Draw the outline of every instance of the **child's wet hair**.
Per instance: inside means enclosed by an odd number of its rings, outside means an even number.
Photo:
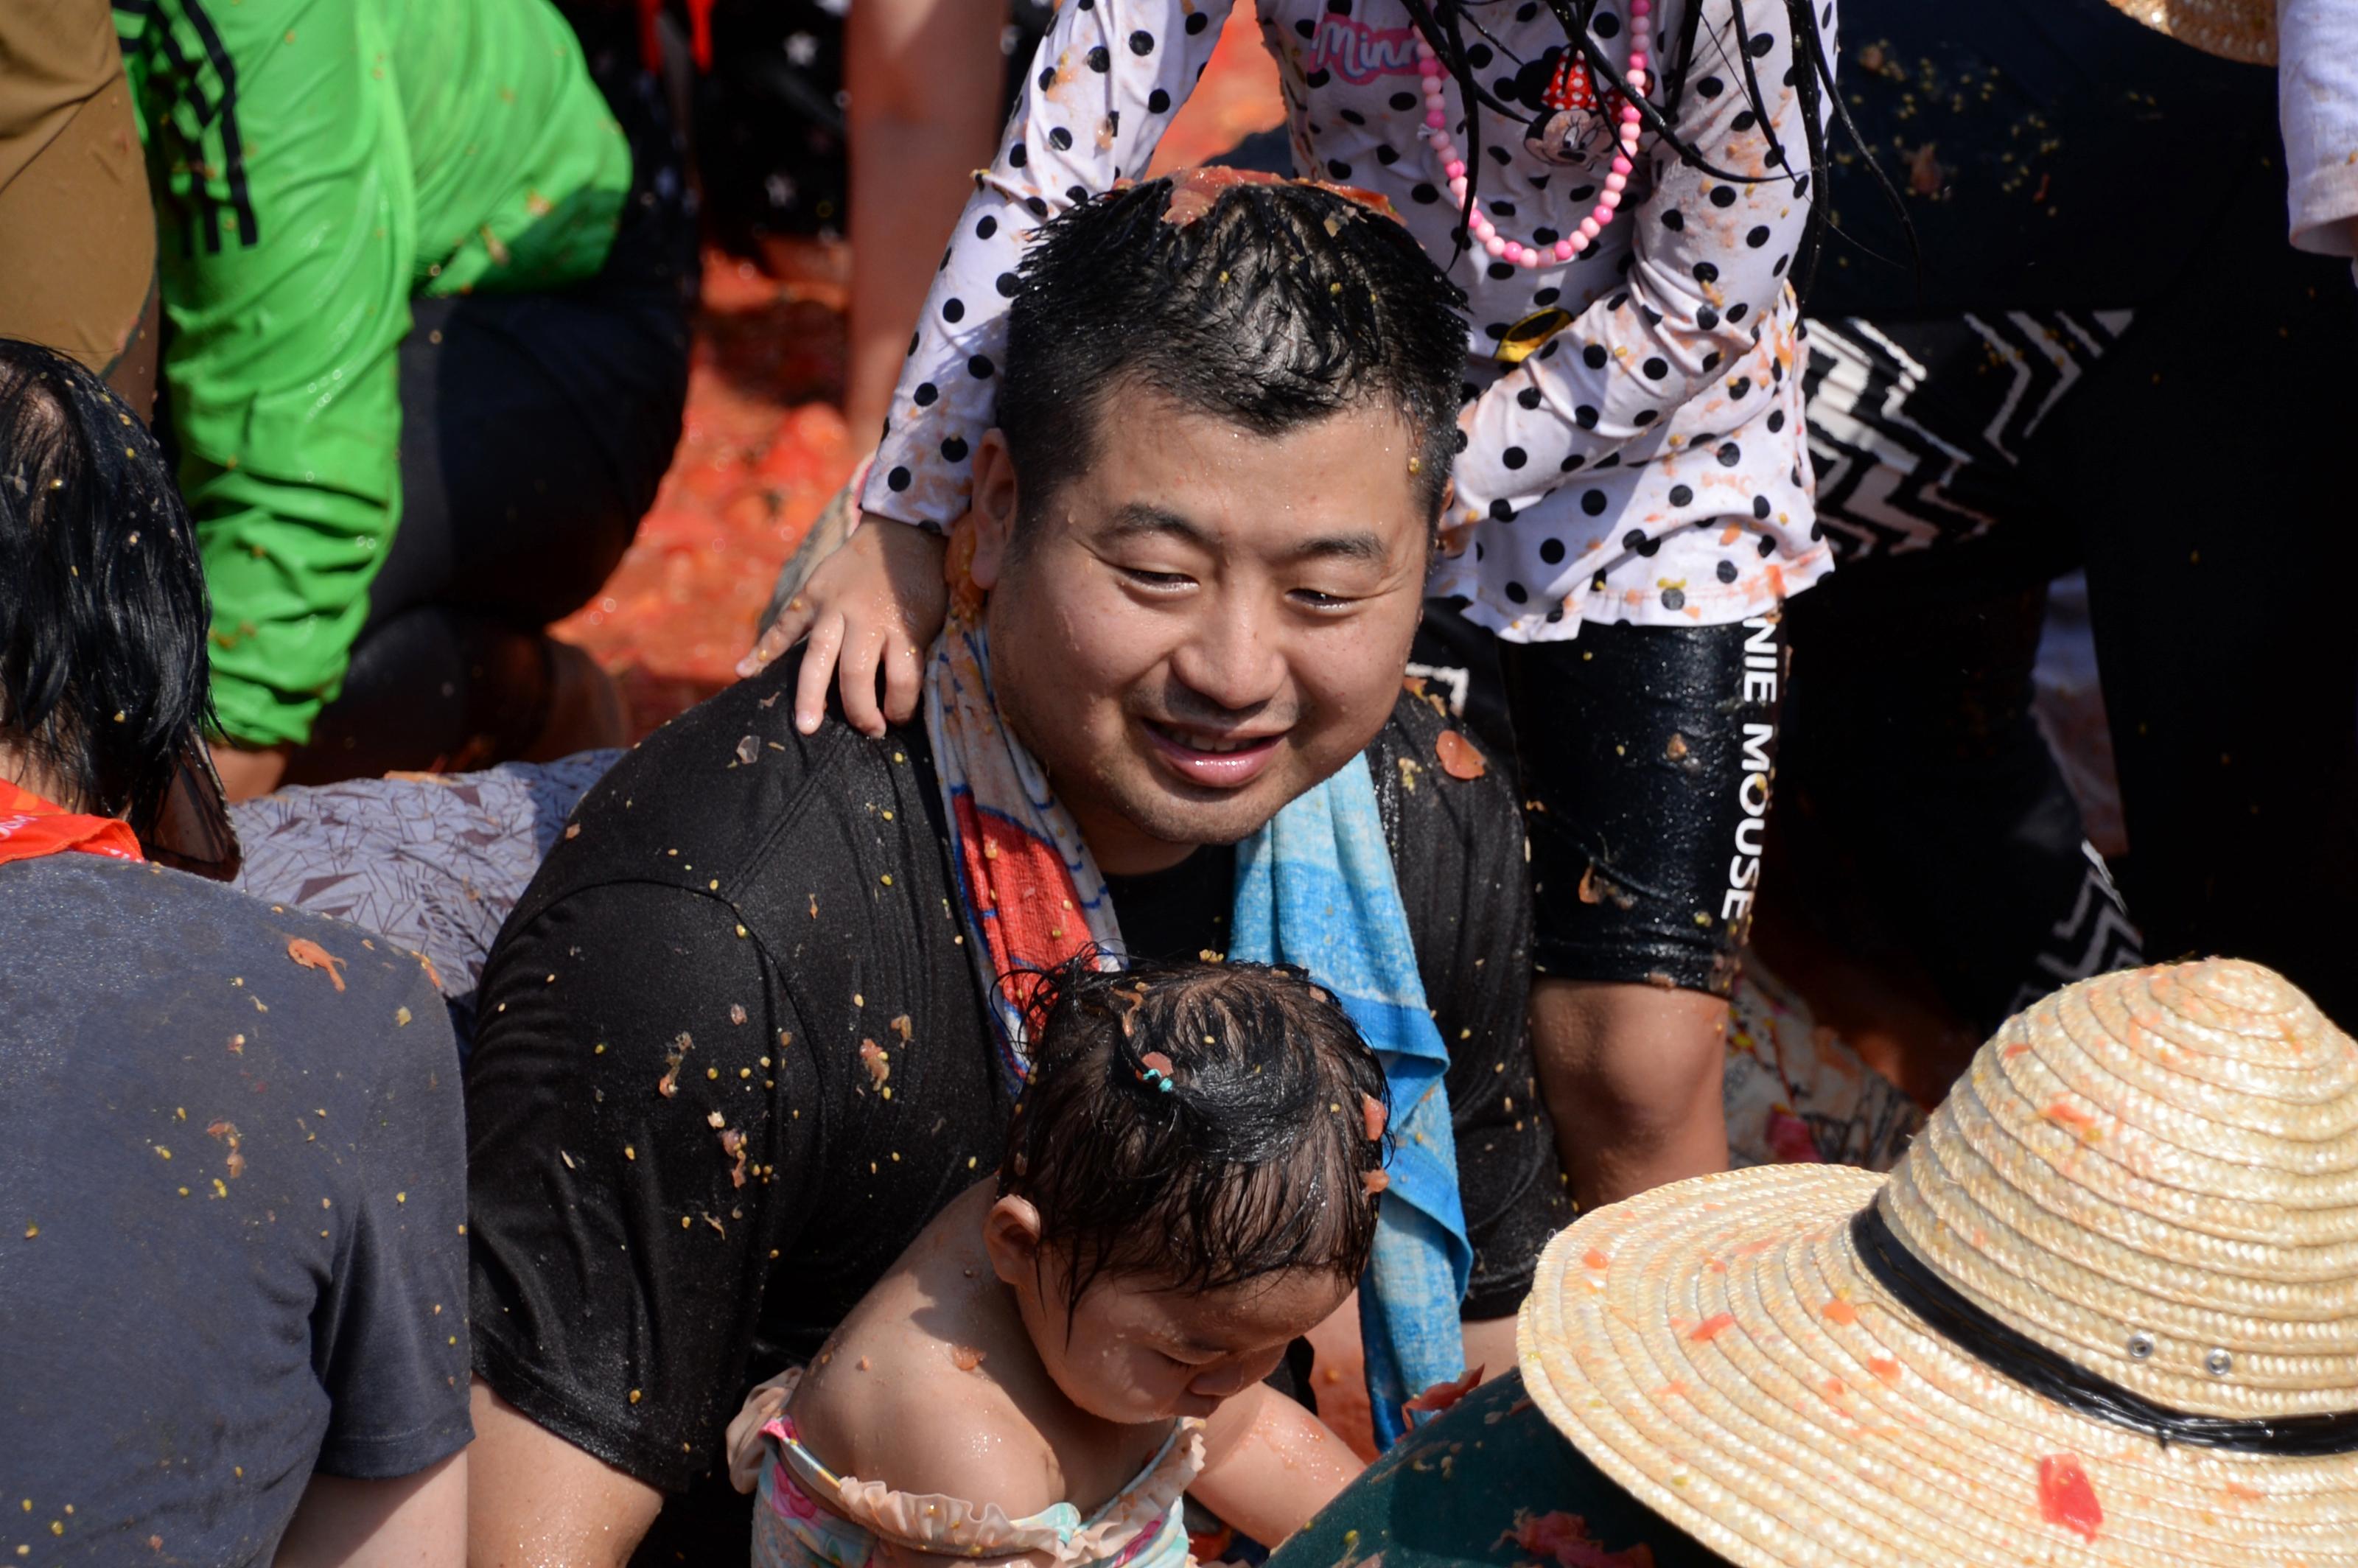
[[[1044,1241],[1066,1256],[1068,1310],[1100,1273],[1144,1275],[1174,1292],[1215,1290],[1306,1267],[1354,1282],[1367,1266],[1379,1207],[1366,1175],[1381,1170],[1390,1148],[1385,1073],[1337,1000],[1295,968],[1237,963],[1136,961],[1120,971],[1103,971],[1087,953],[1055,970],[1028,977],[1033,1065],[1011,1130],[997,1190],[1030,1200],[1040,1212]]]

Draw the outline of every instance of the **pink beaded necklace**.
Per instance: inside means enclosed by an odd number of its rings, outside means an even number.
[[[1527,269],[1570,261],[1595,242],[1603,229],[1613,222],[1634,167],[1642,117],[1633,103],[1620,101],[1616,114],[1617,147],[1598,203],[1573,234],[1549,244],[1527,243],[1504,237],[1476,202],[1468,218],[1468,232],[1489,255]],[[1425,112],[1425,137],[1439,156],[1452,197],[1462,206],[1466,200],[1467,167],[1449,131],[1442,84],[1446,72],[1421,32],[1416,41]],[[1545,96],[1553,110],[1595,112],[1597,101],[1585,65],[1574,49],[1569,49]],[[1631,93],[1642,95],[1647,88],[1651,0],[1629,0],[1630,48],[1625,75]]]

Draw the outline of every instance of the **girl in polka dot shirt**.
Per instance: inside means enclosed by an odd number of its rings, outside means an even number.
[[[1813,520],[1791,276],[1803,251],[1835,29],[1830,0],[1257,0],[1263,40],[1279,63],[1297,169],[1379,194],[1467,295],[1465,434],[1432,589],[1498,636],[1523,755],[1541,921],[1534,1023],[1574,1184],[1589,1202],[1720,1165],[1717,1084],[1725,990],[1748,916],[1782,664],[1775,611],[1833,564]],[[865,528],[817,574],[763,649],[772,653],[808,629],[796,719],[815,728],[838,657],[846,716],[871,731],[914,709],[924,652],[941,619],[937,538],[968,506],[971,451],[993,422],[994,380],[1023,250],[1043,219],[1146,171],[1158,139],[1206,67],[1232,0],[1064,0],[991,168],[980,174],[928,298],[860,503],[867,516],[912,526]],[[1643,98],[1621,152],[1626,86]],[[1619,1072],[1637,1054],[1660,1071]]]

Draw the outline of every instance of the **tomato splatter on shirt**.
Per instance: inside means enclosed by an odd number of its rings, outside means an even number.
[[[1404,1411],[1422,1413],[1438,1413],[1455,1406],[1481,1381],[1485,1368],[1478,1367],[1469,1369],[1458,1378],[1436,1382],[1403,1403]]]
[[[1561,1568],[1652,1568],[1654,1558],[1650,1547],[1642,1543],[1610,1552],[1590,1534],[1585,1517],[1559,1510],[1537,1515],[1520,1509],[1509,1530],[1503,1532],[1497,1544],[1511,1544],[1543,1561],[1552,1560]]]
[[[341,970],[346,961],[336,957],[318,944],[306,938],[295,938],[287,944],[287,954],[296,964],[306,968],[326,971],[338,993],[347,989]]]
[[[1443,770],[1452,777],[1464,781],[1477,779],[1487,773],[1487,761],[1474,744],[1455,730],[1444,730],[1437,738],[1434,750]]]

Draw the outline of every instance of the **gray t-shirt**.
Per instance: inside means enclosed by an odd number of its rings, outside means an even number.
[[[353,927],[155,867],[67,854],[0,866],[0,1562],[238,1564],[268,1562],[312,1472],[369,1479],[411,1475],[469,1441],[462,1100],[446,1011],[417,956]]]

